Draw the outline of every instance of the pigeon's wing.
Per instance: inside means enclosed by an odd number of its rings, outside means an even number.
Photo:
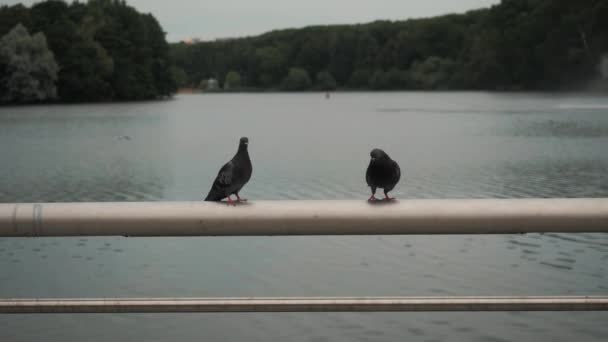
[[[231,186],[233,181],[234,165],[233,161],[230,161],[224,165],[220,170],[218,174],[214,183],[214,187],[217,187],[221,189],[227,188]]]
[[[217,176],[205,200],[208,201],[219,201],[224,198],[228,196],[229,189],[233,181],[234,165],[232,161],[230,161],[223,166],[219,171]]]
[[[393,166],[393,173],[392,178],[394,182],[394,184],[397,184],[399,182],[401,175],[400,167],[399,166],[397,162],[393,161],[392,160]]]
[[[372,186],[371,181],[371,162],[368,166],[366,173],[366,181],[368,185],[368,186]]]

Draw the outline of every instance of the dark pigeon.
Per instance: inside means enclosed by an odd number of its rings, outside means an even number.
[[[205,199],[205,201],[220,201],[227,197],[229,205],[234,203],[230,197],[233,193],[237,198],[237,202],[246,201],[246,199],[241,199],[239,196],[239,192],[250,179],[252,174],[252,166],[248,151],[248,138],[244,137],[240,139],[240,141],[238,150],[235,156],[219,170],[218,174],[209,193]]]
[[[368,201],[373,201],[378,200],[375,198],[376,188],[384,188],[385,200],[390,200],[395,199],[388,196],[388,193],[393,189],[400,179],[401,174],[399,165],[393,160],[382,150],[377,148],[372,150],[370,154],[371,160],[366,173],[366,179],[367,183],[371,188],[372,194]]]

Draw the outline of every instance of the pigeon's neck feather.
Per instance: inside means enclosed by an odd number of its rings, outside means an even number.
[[[239,149],[233,159],[245,159],[250,160],[247,148],[239,148]]]

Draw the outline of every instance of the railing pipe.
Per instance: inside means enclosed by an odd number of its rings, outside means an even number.
[[[364,200],[304,201],[254,201],[232,206],[223,203],[201,202],[112,202],[90,203],[26,203],[0,204],[0,237],[51,236],[263,236],[276,235],[373,235],[396,234],[500,234],[558,232],[608,232],[608,199],[467,199],[409,200],[375,203],[369,203]]]
[[[0,299],[0,314],[30,314],[53,313],[57,314],[74,313],[179,313],[202,312],[320,312],[443,312],[470,311],[608,311],[608,296],[573,296],[571,297],[387,297],[283,298],[144,298],[137,299],[123,298],[93,299]]]

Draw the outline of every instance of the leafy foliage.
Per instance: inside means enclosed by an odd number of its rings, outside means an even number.
[[[57,0],[49,0],[37,3],[30,8],[20,5],[0,7],[0,35],[4,34],[20,22],[33,32],[42,32],[46,38],[59,66],[59,72],[56,85],[59,99],[63,101],[138,100],[169,96],[176,91],[178,78],[184,76],[172,70],[169,58],[169,46],[165,39],[165,34],[156,19],[151,14],[140,14],[124,1],[114,0],[90,0],[86,3],[74,2],[70,4]]]
[[[290,91],[295,91],[306,90],[310,88],[312,84],[312,82],[308,73],[305,69],[297,68],[291,68],[288,74],[283,81],[282,89]]]
[[[504,0],[490,8],[432,18],[397,21],[380,21],[357,25],[314,26],[305,28],[273,31],[259,36],[189,45],[183,43],[171,44],[171,53],[177,65],[185,70],[190,84],[198,84],[203,78],[224,76],[229,69],[241,73],[243,84],[249,87],[278,88],[294,67],[316,76],[323,72],[329,72],[339,88],[374,89],[486,89],[490,90],[545,89],[567,89],[585,86],[588,81],[598,78],[602,56],[608,54],[608,21],[601,18],[608,18],[608,0],[571,1],[567,0]]]
[[[171,66],[170,69],[171,76],[175,83],[177,87],[183,87],[187,86],[187,82],[188,82],[186,73],[185,72],[182,68],[174,66]]]
[[[336,89],[337,85],[335,78],[328,72],[326,71],[322,71],[316,74],[316,87],[321,90],[332,90]]]
[[[239,73],[235,71],[231,71],[229,72],[228,72],[225,78],[224,84],[224,88],[227,89],[237,89],[241,87],[241,77]]]
[[[57,79],[58,67],[52,52],[48,49],[45,34],[39,33],[31,36],[23,25],[17,24],[12,30],[0,39],[0,64],[3,68],[0,72],[0,103],[10,103],[14,102],[25,103],[55,99],[57,94],[55,83]]]

